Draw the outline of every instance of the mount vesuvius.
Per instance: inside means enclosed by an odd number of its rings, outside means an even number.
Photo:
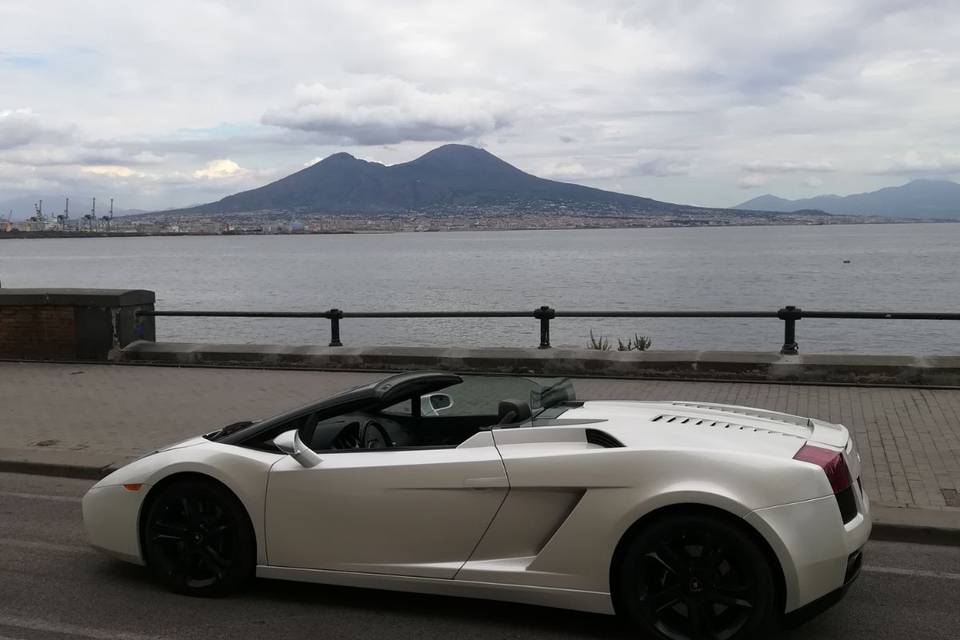
[[[265,186],[231,195],[215,202],[178,210],[174,213],[219,214],[270,211],[287,211],[327,213],[383,213],[446,207],[539,204],[561,204],[587,210],[630,212],[658,212],[669,213],[699,208],[674,204],[536,177],[517,168],[482,149],[464,145],[447,144],[408,162],[389,166],[356,158],[346,153],[334,154],[302,170]]]

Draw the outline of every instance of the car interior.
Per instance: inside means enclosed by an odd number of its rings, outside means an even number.
[[[552,423],[576,400],[572,384],[567,379],[544,379],[508,376],[470,376],[433,372],[412,372],[348,390],[322,401],[264,421],[236,423],[206,435],[210,440],[274,452],[279,450],[273,439],[285,432],[296,430],[302,442],[315,452],[328,452],[396,448],[455,448],[482,430],[530,425],[534,420]]]
[[[435,447],[456,447],[481,430],[493,426],[515,426],[531,420],[532,411],[528,402],[510,399],[499,401],[497,415],[475,415],[459,416],[425,415],[419,410],[419,404],[409,399],[401,403],[378,411],[357,411],[322,420],[316,413],[305,420],[301,433],[306,434],[308,446],[316,452],[361,449],[378,449],[392,447],[416,448]]]

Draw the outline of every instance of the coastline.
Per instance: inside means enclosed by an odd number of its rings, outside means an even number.
[[[176,232],[170,231],[63,231],[59,230],[37,231],[0,231],[0,240],[25,239],[113,238],[153,237],[288,236],[333,235],[359,235],[425,233],[498,232],[521,231],[586,231],[602,229],[657,229],[775,227],[802,227],[925,224],[960,224],[960,219],[877,219],[873,218],[857,221],[847,218],[842,221],[832,222],[799,222],[793,221],[775,222],[771,221],[715,224],[682,224],[670,223],[660,224],[608,225],[534,226],[442,228],[401,228],[397,229],[381,228],[367,228],[327,230],[269,231],[225,231],[221,232],[207,231]]]

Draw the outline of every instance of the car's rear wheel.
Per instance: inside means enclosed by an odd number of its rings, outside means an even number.
[[[216,482],[185,478],[159,488],[159,493],[151,499],[143,524],[143,544],[148,566],[157,577],[173,590],[190,595],[213,596],[235,591],[252,576],[255,565],[255,540],[245,509],[231,492]]]
[[[675,514],[659,518],[642,529],[628,542],[614,576],[617,610],[648,636],[678,640],[694,639],[729,640],[764,637],[773,629],[776,618],[774,612],[775,595],[773,573],[765,555],[747,532],[723,519],[700,514]]]

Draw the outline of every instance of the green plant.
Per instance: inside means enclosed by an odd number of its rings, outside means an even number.
[[[625,344],[620,338],[617,338],[617,350],[622,352],[625,351],[646,351],[652,346],[652,339],[647,336],[642,336],[635,333],[634,338],[629,338]],[[609,340],[602,335],[595,336],[591,328],[590,333],[590,340],[586,348],[593,350],[606,351],[610,350]]]
[[[587,346],[587,348],[593,350],[608,351],[610,347],[608,339],[601,335],[599,337],[595,337],[591,328],[590,333],[590,341]]]
[[[652,339],[647,336],[642,336],[635,334],[633,342],[635,350],[640,351],[645,351],[649,349],[652,345]]]
[[[649,349],[652,344],[652,340],[648,337],[635,334],[633,338],[628,338],[627,342],[625,343],[618,338],[618,351],[644,351]]]

